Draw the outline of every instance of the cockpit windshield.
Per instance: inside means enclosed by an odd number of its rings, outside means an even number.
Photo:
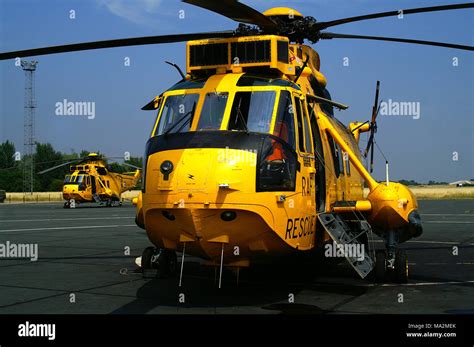
[[[64,184],[81,184],[84,180],[85,175],[66,175],[65,177]]]
[[[268,133],[270,129],[276,94],[276,91],[256,91],[252,92],[248,91],[243,91],[235,94],[228,126],[228,130],[243,130],[255,132]]]
[[[181,95],[173,95],[167,97],[162,111],[159,123],[156,130],[155,135],[162,135],[166,133],[173,133],[189,131],[199,98],[199,94],[183,94]]]
[[[287,123],[291,122],[292,114],[287,114],[291,108],[291,97],[288,91],[279,92],[272,84],[269,90],[261,88],[251,90],[247,87],[237,88],[236,93],[232,92],[204,89],[183,90],[181,94],[174,94],[179,91],[171,90],[172,95],[165,95],[158,115],[158,119],[153,136],[158,136],[173,133],[183,133],[191,131],[204,131],[209,130],[214,131],[222,129],[233,131],[242,131],[264,133],[271,133],[272,117],[276,112],[280,122]],[[292,144],[293,140],[290,134],[283,136],[283,129],[277,135]],[[283,94],[285,101],[281,106],[277,101],[277,93]],[[294,130],[291,126],[284,129],[290,132]],[[284,124],[288,126],[293,124]]]
[[[208,93],[205,98],[205,100],[202,108],[197,130],[216,130],[220,129],[226,106],[227,105],[228,93]]]

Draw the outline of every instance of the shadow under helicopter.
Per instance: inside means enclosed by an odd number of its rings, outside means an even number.
[[[223,270],[222,287],[218,289],[219,275],[219,268],[211,268],[202,266],[197,262],[185,262],[182,284],[179,288],[179,275],[173,278],[162,278],[152,277],[144,280],[145,284],[137,290],[135,300],[115,310],[110,314],[142,314],[152,311],[159,313],[159,306],[176,307],[177,313],[193,308],[211,309],[230,309],[243,306],[266,310],[270,313],[301,314],[316,314],[332,312],[332,308],[328,310],[324,310],[317,306],[299,303],[297,295],[304,290],[309,290],[317,295],[327,293],[349,295],[351,301],[364,294],[369,288],[365,286],[347,284],[347,282],[356,281],[358,277],[349,266],[336,266],[336,263],[327,263],[314,269],[314,264],[303,264],[292,261],[283,263],[268,265],[260,265],[247,269],[241,270],[239,276],[227,269]],[[326,280],[331,277],[344,278],[346,285],[335,285],[316,282],[323,276]],[[179,303],[180,294],[184,294],[185,302]],[[295,298],[295,303],[288,302],[292,294]]]

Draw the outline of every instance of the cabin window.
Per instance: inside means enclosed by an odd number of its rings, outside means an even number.
[[[258,91],[256,92],[238,92],[235,94],[228,126],[228,130],[246,130],[254,132],[269,133],[276,95],[276,91]]]
[[[330,147],[334,165],[334,173],[337,179],[342,173],[343,175],[343,166],[342,151],[340,151],[339,147],[335,142],[330,134],[327,135],[328,138],[328,142]]]
[[[347,152],[342,152],[343,154],[343,160],[345,168],[345,174],[348,176],[350,176],[350,161],[349,156]]]
[[[311,138],[311,133],[309,125],[307,110],[306,110],[304,105],[302,102],[301,106],[304,110],[303,115],[304,122],[305,140],[305,148],[307,153],[313,153],[313,148]]]
[[[344,162],[343,155],[344,155],[342,150],[338,144],[335,144],[336,151],[337,155],[339,170],[340,173],[343,174],[344,174]]]
[[[66,175],[65,178],[64,183],[66,183],[66,184],[70,182],[71,180],[71,176],[70,175]]]
[[[293,107],[291,98],[291,94],[287,91],[281,91],[278,106],[276,119],[273,134],[274,135],[279,137],[290,145],[295,150],[295,130],[293,114]]]
[[[100,176],[101,175],[107,175],[107,171],[106,168],[102,167],[100,167],[96,166],[96,169]]]
[[[155,135],[162,135],[166,133],[172,133],[185,132],[189,131],[199,98],[199,94],[184,94],[182,95],[178,95],[168,96],[166,99],[157,128]]]
[[[299,96],[295,96],[295,108],[297,119],[298,134],[298,138],[299,148],[300,152],[305,152],[305,147],[303,124],[302,115],[301,100],[297,97]]]
[[[223,117],[227,102],[228,97],[228,93],[219,93],[208,93],[205,98],[198,124],[197,130],[216,130],[220,129]]]

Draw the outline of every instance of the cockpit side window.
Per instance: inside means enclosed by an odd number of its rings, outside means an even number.
[[[270,129],[276,95],[276,91],[260,91],[250,92],[245,91],[236,93],[234,99],[228,126],[228,130],[246,130],[254,132],[268,133]]]
[[[275,124],[274,127],[273,135],[278,136],[290,145],[295,150],[295,130],[293,112],[293,107],[292,103],[291,94],[287,91],[281,91],[278,106]]]

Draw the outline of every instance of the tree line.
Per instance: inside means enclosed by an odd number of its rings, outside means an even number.
[[[83,150],[79,153],[74,153],[68,154],[56,151],[50,143],[36,143],[36,149],[33,155],[34,165],[34,191],[40,192],[51,191],[61,191],[65,175],[70,173],[70,166],[66,165],[41,175],[37,173],[60,164],[86,157],[91,152]],[[8,140],[0,144],[0,190],[4,190],[8,192],[23,192],[23,169],[25,160],[30,159],[26,156],[18,155],[14,144]],[[110,171],[118,173],[130,172],[135,170],[128,166],[115,162],[108,162],[105,160]],[[138,167],[142,167],[142,157],[132,157],[124,162]]]

